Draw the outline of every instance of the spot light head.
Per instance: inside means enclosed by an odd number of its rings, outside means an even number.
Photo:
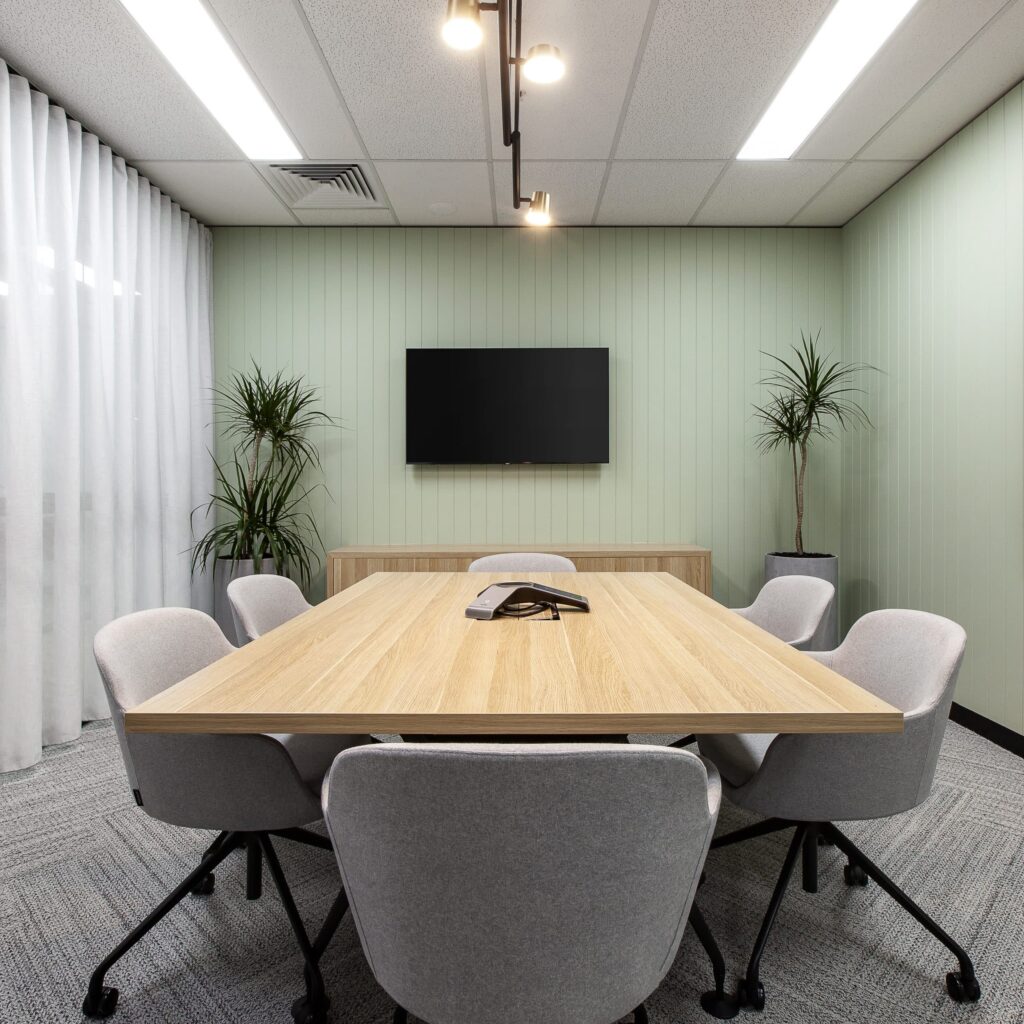
[[[480,19],[479,0],[448,0],[446,20],[442,30],[442,37],[449,47],[459,50],[471,50],[480,45],[483,35]]]
[[[564,76],[566,68],[558,47],[546,43],[531,46],[528,52],[527,58],[523,65],[523,74],[530,81],[541,84],[548,84],[558,81]]]
[[[550,195],[545,191],[535,191],[532,195],[529,207],[525,215],[526,222],[532,226],[543,227],[549,226],[552,221],[550,211]]]

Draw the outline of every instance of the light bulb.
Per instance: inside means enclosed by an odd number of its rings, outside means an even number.
[[[530,48],[526,61],[523,66],[523,73],[526,78],[536,83],[545,84],[552,83],[559,80],[564,76],[566,68],[558,47],[548,44],[539,44]]]
[[[480,20],[478,0],[449,0],[447,17],[442,32],[442,37],[449,47],[459,50],[470,50],[480,45],[483,35]]]
[[[532,226],[542,227],[549,226],[552,221],[550,213],[550,194],[543,191],[534,191],[530,204],[525,216],[526,222]]]

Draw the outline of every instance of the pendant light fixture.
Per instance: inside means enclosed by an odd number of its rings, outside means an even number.
[[[551,224],[550,195],[545,191],[534,191],[531,198],[523,196],[521,186],[521,138],[519,124],[522,75],[538,84],[551,83],[563,78],[565,66],[558,47],[545,43],[531,47],[526,58],[522,57],[522,0],[495,0],[489,3],[478,0],[447,0],[447,18],[441,34],[447,44],[456,49],[467,50],[476,47],[482,40],[480,11],[492,11],[498,15],[499,57],[503,144],[512,150],[512,179],[513,207],[518,210],[526,204],[525,221],[532,226],[547,226]]]

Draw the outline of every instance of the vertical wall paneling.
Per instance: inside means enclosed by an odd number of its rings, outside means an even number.
[[[846,437],[842,465],[844,619],[847,626],[860,614],[877,607],[918,607],[950,616],[967,628],[968,649],[956,700],[1017,731],[1024,731],[1024,290],[1024,87],[1017,86],[842,230],[846,310],[843,348],[848,359],[870,362],[885,371],[870,387],[865,403],[878,429]]]
[[[760,583],[763,552],[791,544],[792,515],[787,462],[783,457],[764,459],[754,451],[751,406],[767,364],[761,350],[782,352],[805,330],[817,330],[839,347],[843,314],[842,242],[839,230],[779,229],[572,228],[540,232],[498,228],[327,228],[215,228],[215,302],[217,369],[220,382],[255,358],[264,369],[301,373],[322,392],[325,407],[343,426],[321,434],[325,489],[312,505],[327,547],[351,543],[515,542],[526,546],[578,542],[692,542],[713,548],[715,594],[730,605],[748,602]],[[611,462],[608,466],[407,467],[404,462],[404,354],[406,347],[445,346],[608,346],[611,351]],[[839,549],[839,447],[816,453],[810,485],[809,542],[817,548]]]

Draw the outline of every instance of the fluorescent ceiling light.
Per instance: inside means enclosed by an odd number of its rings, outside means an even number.
[[[302,155],[200,0],[120,0],[182,78],[246,155],[253,160],[302,159]]]
[[[838,0],[738,155],[741,160],[788,159],[811,133],[915,4],[918,0]]]

